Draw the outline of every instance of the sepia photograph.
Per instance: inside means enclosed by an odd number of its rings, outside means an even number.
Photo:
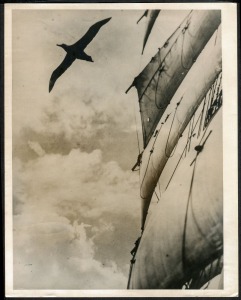
[[[5,247],[6,297],[37,296],[124,296],[128,297],[201,296],[238,296],[237,102],[237,6],[233,4],[210,3],[196,4],[5,4]]]

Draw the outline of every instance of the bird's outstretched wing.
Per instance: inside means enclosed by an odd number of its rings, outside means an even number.
[[[56,81],[71,65],[74,61],[75,59],[76,58],[68,54],[67,53],[64,59],[60,65],[54,70],[51,76],[49,84],[49,91],[50,93]]]
[[[112,17],[105,19],[98,22],[91,26],[84,36],[78,41],[72,46],[74,46],[81,49],[82,50],[84,50],[89,43],[91,42],[98,32],[102,26],[108,22],[111,18]]]

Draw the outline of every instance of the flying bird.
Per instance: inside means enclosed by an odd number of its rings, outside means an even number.
[[[51,91],[54,85],[57,80],[71,65],[75,60],[76,59],[85,60],[91,62],[93,62],[92,57],[85,53],[84,50],[96,35],[102,26],[108,22],[111,18],[112,17],[105,19],[98,22],[92,25],[83,37],[73,45],[59,44],[57,44],[57,46],[62,47],[67,53],[64,59],[60,65],[54,70],[51,76],[49,84],[49,92]]]

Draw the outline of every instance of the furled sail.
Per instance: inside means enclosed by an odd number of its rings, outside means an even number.
[[[202,101],[217,79],[222,70],[221,61],[221,30],[219,27],[216,33],[215,32],[202,53],[198,58],[196,63],[190,71],[182,85],[180,86],[171,102],[176,105],[172,118],[170,117],[168,122],[165,125],[165,120],[161,120],[156,128],[158,133],[155,133],[145,149],[142,156],[142,162],[140,170],[140,180],[141,182],[140,193],[142,200],[142,229],[144,225],[151,198],[160,176],[168,160],[180,137]],[[158,134],[161,127],[162,134]],[[163,134],[165,127],[166,129],[166,134]]]
[[[173,34],[169,38],[139,75],[135,78],[133,84],[137,89],[139,100],[143,135],[144,147],[146,147],[159,121],[166,109],[177,89],[194,63],[206,44],[220,24],[221,20],[221,14],[219,10],[211,10],[209,11],[191,11]],[[154,25],[150,22],[150,28]],[[146,34],[145,39],[149,38]]]

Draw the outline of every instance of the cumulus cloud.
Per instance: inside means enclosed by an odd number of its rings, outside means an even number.
[[[77,288],[81,289],[88,288],[125,288],[127,277],[127,271],[129,255],[129,250],[136,235],[136,226],[139,222],[138,215],[133,215],[133,211],[139,211],[138,186],[138,177],[129,171],[122,170],[116,161],[103,162],[101,150],[96,150],[91,153],[86,153],[74,148],[68,155],[54,154],[46,154],[25,163],[18,159],[14,160],[14,197],[18,199],[17,208],[21,202],[21,207],[14,216],[14,258],[15,288]],[[130,225],[128,239],[121,229],[127,230]],[[115,259],[117,251],[121,251],[121,259]],[[113,244],[109,250],[106,242],[108,241]]]
[[[80,225],[76,224],[73,226],[68,223],[68,220],[55,217],[55,222],[46,222],[40,223],[30,226],[26,224],[16,228],[14,234],[14,245],[18,255],[15,255],[14,264],[15,273],[19,275],[15,277],[14,286],[17,289],[99,289],[106,289],[125,288],[126,282],[126,276],[120,272],[114,262],[110,262],[109,265],[104,265],[93,257],[95,251],[93,241],[87,237],[86,233],[85,224],[81,223]]]
[[[13,168],[14,260],[14,288],[66,289],[105,288],[126,288],[130,251],[139,233],[140,221],[140,208],[138,175],[129,171],[135,162],[138,152],[132,101],[136,101],[135,111],[138,116],[138,104],[136,90],[132,89],[126,96],[125,91],[141,69],[146,64],[172,31],[163,24],[152,31],[152,42],[146,47],[144,55],[140,56],[146,22],[135,25],[142,12],[136,10],[120,11],[98,10],[76,10],[16,10],[13,14],[13,101],[12,105],[13,133]],[[65,53],[55,44],[64,42],[70,44],[85,33],[93,22],[112,16],[111,22],[101,30],[86,50],[94,58],[95,64],[90,64],[83,61],[77,61],[59,78],[52,92],[48,94],[48,86],[50,75],[63,59]],[[168,21],[176,29],[176,16]],[[26,44],[28,48],[28,59],[26,59]],[[183,13],[179,11],[178,16],[182,19]]]
[[[29,201],[36,201],[44,195],[42,202],[55,204],[65,200],[76,200],[81,199],[82,203],[88,205],[90,202],[92,207],[98,207],[99,212],[104,209],[111,210],[118,206],[119,210],[130,211],[123,205],[123,201],[127,202],[130,208],[136,202],[127,200],[120,198],[128,191],[132,192],[129,194],[130,199],[133,195],[133,190],[135,197],[138,184],[137,176],[129,171],[123,171],[119,166],[117,162],[112,161],[103,163],[102,158],[102,152],[99,150],[95,150],[91,153],[82,152],[78,149],[73,149],[68,155],[54,154],[49,154],[30,161],[25,164],[21,164],[21,161],[17,159],[14,162],[16,175],[21,168],[21,181],[24,181],[25,187]],[[104,208],[98,205],[99,202],[105,204]]]

